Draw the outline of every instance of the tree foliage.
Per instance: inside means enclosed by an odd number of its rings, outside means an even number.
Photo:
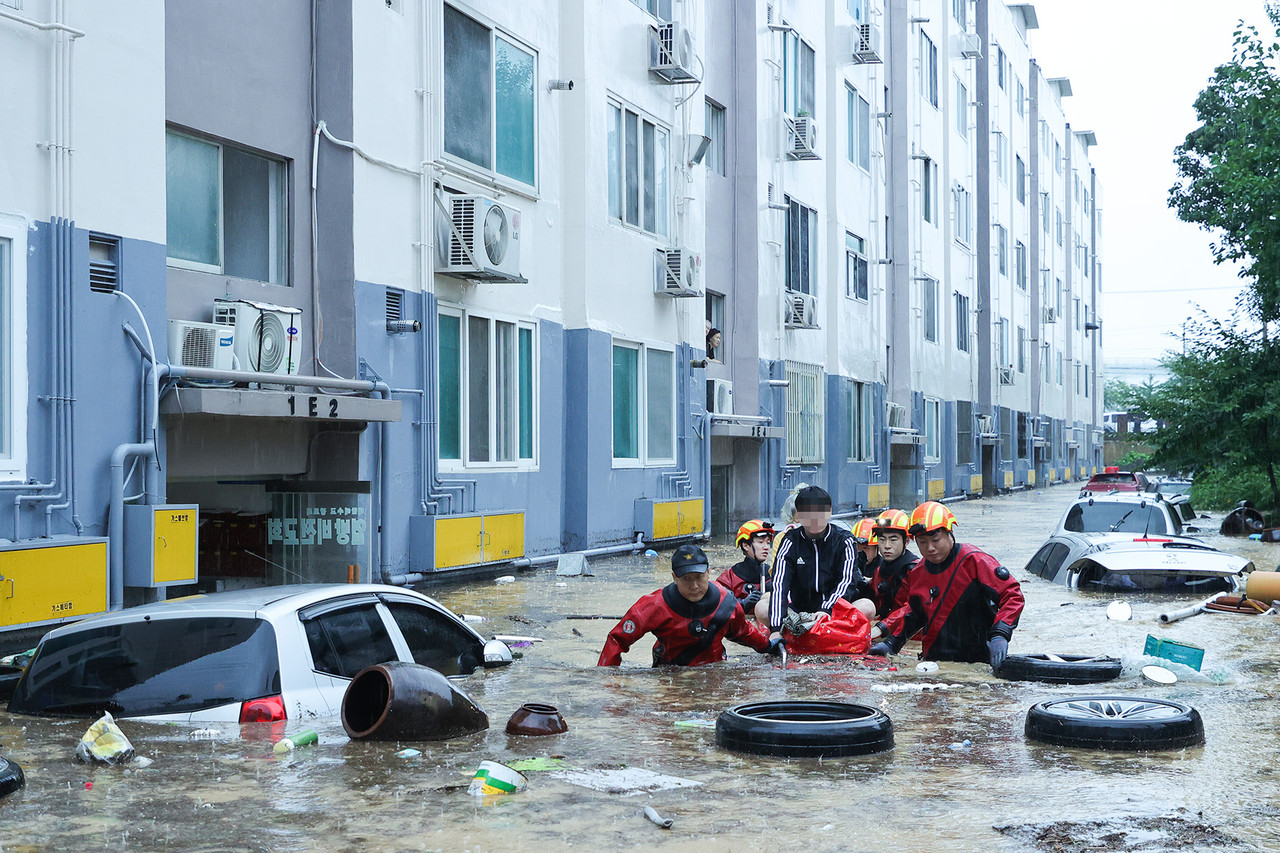
[[[1188,324],[1186,352],[1169,356],[1164,362],[1171,375],[1167,382],[1152,388],[1141,402],[1147,413],[1165,424],[1148,438],[1153,450],[1151,465],[1173,471],[1196,473],[1213,470],[1220,477],[1261,473],[1270,487],[1272,506],[1280,508],[1275,462],[1280,452],[1280,347],[1270,340],[1265,327],[1254,330],[1234,317],[1226,323],[1205,316]]]
[[[1199,125],[1174,152],[1179,181],[1170,189],[1169,202],[1182,220],[1197,224],[1217,236],[1212,246],[1215,263],[1240,262],[1240,276],[1254,280],[1243,296],[1243,307],[1263,324],[1280,318],[1280,218],[1275,213],[1280,210],[1280,41],[1260,35],[1256,27],[1242,25],[1236,30],[1232,62],[1220,65],[1194,104]],[[1266,8],[1271,23],[1280,37],[1280,2],[1271,0]]]

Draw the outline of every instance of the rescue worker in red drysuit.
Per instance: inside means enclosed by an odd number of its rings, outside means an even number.
[[[854,524],[852,531],[857,549],[857,563],[859,571],[866,582],[861,592],[868,598],[872,598],[872,589],[869,585],[870,580],[878,570],[881,562],[879,554],[875,520],[871,518],[862,518]]]
[[[907,580],[907,603],[883,620],[885,638],[871,647],[868,654],[896,654],[907,640],[918,634],[923,646],[922,659],[988,663],[997,672],[1007,655],[1008,643],[1025,603],[1018,581],[994,558],[972,545],[956,543],[952,531],[957,519],[943,504],[931,501],[918,506],[911,515],[909,532],[915,539],[923,559]]]
[[[908,603],[906,579],[909,573],[918,564],[918,557],[906,548],[910,537],[910,517],[902,510],[890,509],[883,512],[874,522],[879,553],[879,558],[870,582],[871,598],[876,605],[877,616],[882,620],[891,613]],[[873,627],[873,639],[885,633],[883,622],[878,622]]]
[[[736,598],[722,587],[708,582],[708,559],[702,548],[683,544],[672,555],[673,583],[643,597],[627,611],[622,620],[610,631],[598,661],[598,666],[618,666],[622,656],[643,634],[652,633],[658,638],[653,649],[653,665],[698,665],[723,661],[726,655],[722,640],[727,638],[761,652],[781,652],[761,629],[747,620]]]
[[[747,615],[751,615],[762,594],[767,574],[767,558],[774,532],[771,524],[754,518],[742,524],[735,540],[743,555],[743,560],[718,575],[716,583],[728,590],[736,597]]]

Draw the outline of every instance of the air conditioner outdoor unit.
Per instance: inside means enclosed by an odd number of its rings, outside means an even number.
[[[234,350],[235,330],[227,325],[179,320],[169,320],[169,357],[172,362],[185,367],[198,367],[229,370],[234,368]]]
[[[437,272],[459,278],[496,283],[528,283],[520,273],[521,213],[504,202],[500,203],[484,196],[445,194],[437,224]]]
[[[853,56],[855,61],[861,63],[882,63],[881,45],[882,40],[880,27],[874,24],[861,24],[854,28],[855,42]]]
[[[981,37],[976,33],[963,33],[961,36],[961,56],[965,58],[982,58],[983,54],[983,46]]]
[[[1058,318],[1056,308],[1046,307],[1043,310],[1043,322],[1046,324],[1051,324],[1056,323]]]
[[[887,402],[887,419],[889,429],[895,429],[908,428],[910,425],[907,415],[907,411],[904,405],[891,402]]]
[[[655,249],[655,269],[654,290],[656,294],[677,297],[701,297],[703,292],[700,276],[701,258],[697,253],[681,248]]]
[[[1011,367],[998,367],[999,383],[1002,385],[1014,385],[1014,369]]]
[[[302,309],[246,300],[220,300],[214,303],[214,324],[234,329],[234,351],[239,370],[286,375],[297,375],[303,352],[299,326]]]
[[[976,417],[980,435],[991,435],[995,434],[994,419],[992,415],[984,415],[978,414]]]
[[[701,79],[695,69],[697,62],[691,33],[680,23],[672,21],[650,26],[650,71],[666,83],[675,84],[697,82]]]
[[[816,296],[787,290],[784,295],[785,327],[792,328],[815,329],[819,328],[818,321]]]
[[[733,414],[733,381],[722,379],[707,379],[707,411],[714,414],[722,414],[729,415]]]
[[[787,157],[794,160],[816,160],[821,158],[817,152],[818,138],[818,133],[815,120],[810,116],[802,116],[787,120],[789,137]]]

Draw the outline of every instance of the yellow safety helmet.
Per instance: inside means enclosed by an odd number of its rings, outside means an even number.
[[[905,511],[898,509],[889,509],[881,513],[875,521],[875,526],[878,533],[891,532],[900,532],[905,539],[910,539],[911,519]]]
[[[739,529],[736,536],[735,545],[740,546],[744,541],[748,540],[757,533],[764,533],[772,537],[774,531],[771,523],[757,519],[752,519],[742,524]]]
[[[860,544],[877,544],[877,539],[875,521],[869,518],[864,518],[857,521],[853,527],[853,535]]]
[[[935,501],[928,501],[917,506],[911,515],[909,531],[911,535],[917,537],[922,534],[944,529],[950,532],[956,523],[956,519],[952,512],[944,505]]]

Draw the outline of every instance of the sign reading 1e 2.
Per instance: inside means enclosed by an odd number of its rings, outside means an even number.
[[[338,409],[338,397],[318,395],[301,397],[297,395],[290,394],[287,398],[290,416],[335,418],[339,416]]]

